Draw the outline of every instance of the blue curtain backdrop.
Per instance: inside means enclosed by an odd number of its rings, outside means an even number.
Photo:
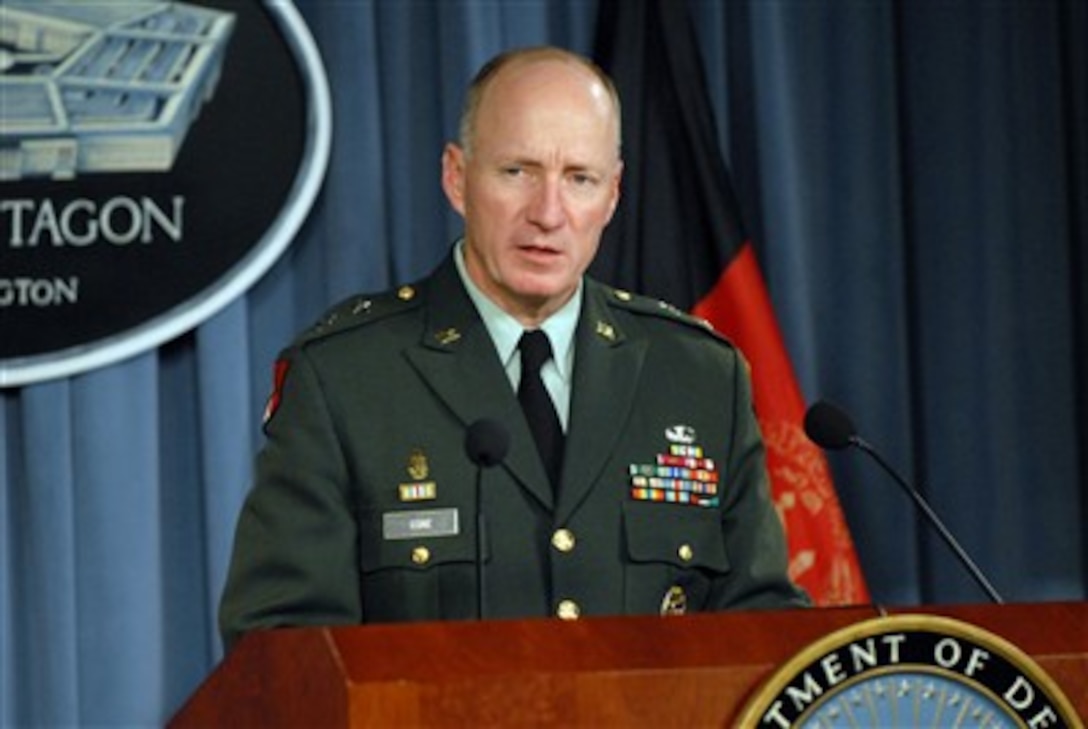
[[[1082,290],[1088,279],[1088,5],[1078,0],[854,0],[832,3],[779,0],[687,0],[696,18],[722,142],[805,395],[834,399],[853,412],[863,434],[926,493],[1009,601],[1084,599],[1086,587],[1088,303]],[[441,143],[454,133],[462,89],[476,66],[501,48],[548,42],[590,53],[597,7],[593,0],[313,0],[299,3],[324,56],[334,97],[335,130],[332,166],[313,214],[286,255],[254,288],[198,329],[155,351],[95,372],[0,393],[0,632],[0,725],[154,725],[164,722],[221,657],[214,617],[237,513],[247,489],[275,352],[331,303],[359,289],[380,289],[423,274],[444,254],[459,226],[439,191]],[[983,597],[886,476],[856,453],[830,459],[874,599],[891,604],[983,601]]]

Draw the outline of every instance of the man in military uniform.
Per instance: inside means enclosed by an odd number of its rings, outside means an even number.
[[[786,549],[781,525],[770,500],[761,437],[754,417],[747,369],[739,353],[707,326],[667,305],[610,288],[584,276],[620,197],[620,104],[610,80],[586,59],[555,48],[537,48],[503,54],[484,67],[469,88],[458,144],[447,145],[442,162],[442,188],[465,221],[465,234],[430,277],[387,294],[349,299],[290,347],[277,365],[255,485],[241,514],[219,621],[228,646],[248,630],[278,626],[445,619],[678,613],[722,609],[800,606],[808,599],[786,576]],[[520,344],[524,331],[546,334],[539,375]],[[465,452],[466,433],[481,422],[489,425],[484,457]],[[521,388],[542,380],[547,413],[519,401]],[[543,421],[552,422],[552,447],[536,440]]]

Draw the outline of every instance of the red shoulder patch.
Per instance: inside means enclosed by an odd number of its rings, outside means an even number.
[[[263,417],[263,424],[267,425],[271,420],[277,411],[281,401],[283,388],[286,380],[290,364],[287,359],[278,359],[275,363],[274,367],[273,382],[273,389],[267,401]]]

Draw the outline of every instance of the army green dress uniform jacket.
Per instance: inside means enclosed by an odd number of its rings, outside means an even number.
[[[561,483],[554,494],[526,421],[487,331],[460,280],[451,256],[426,280],[384,295],[347,300],[283,353],[265,427],[266,443],[257,459],[256,482],[240,514],[232,560],[220,610],[220,627],[228,647],[245,631],[274,626],[450,619],[648,614],[805,605],[807,597],[787,579],[783,529],[769,496],[763,446],[753,412],[747,368],[737,350],[701,323],[669,306],[585,280],[583,306],[576,332],[572,396]],[[483,417],[496,420],[510,432],[510,448],[501,465],[478,470],[464,452],[466,428]]]

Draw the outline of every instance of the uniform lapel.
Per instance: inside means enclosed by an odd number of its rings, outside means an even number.
[[[556,517],[558,523],[565,521],[600,478],[604,465],[616,446],[621,434],[621,425],[625,422],[636,395],[647,347],[645,340],[631,337],[615,320],[606,302],[607,296],[612,295],[608,289],[587,279],[584,306],[577,333],[570,424],[567,436],[559,502]],[[624,478],[626,474],[616,474],[616,478]]]
[[[408,360],[428,385],[461,421],[464,428],[481,418],[492,418],[502,423],[510,434],[510,449],[503,465],[546,507],[553,508],[552,490],[523,414],[487,331],[461,282],[453,260],[450,256],[425,284],[420,294],[427,297],[425,304],[427,319],[421,341],[405,353]]]

